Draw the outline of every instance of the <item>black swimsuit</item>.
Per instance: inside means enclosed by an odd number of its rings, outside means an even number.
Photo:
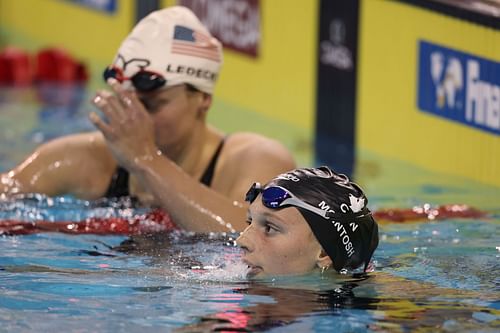
[[[113,175],[109,186],[107,191],[105,195],[106,198],[115,198],[129,196],[129,172],[125,169],[121,167],[118,167]],[[213,178],[215,167],[224,144],[226,138],[224,138],[219,144],[211,160],[201,178],[200,182],[208,187],[210,187]]]

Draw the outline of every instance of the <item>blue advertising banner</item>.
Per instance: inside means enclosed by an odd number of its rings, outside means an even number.
[[[500,63],[473,55],[424,41],[419,41],[418,78],[418,108],[422,111],[500,136]]]
[[[117,8],[117,1],[115,0],[65,0],[67,1],[79,4],[90,8],[96,10],[104,12],[109,14],[113,14],[116,12]]]

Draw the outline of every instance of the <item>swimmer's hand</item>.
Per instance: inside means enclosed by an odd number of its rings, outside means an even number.
[[[108,83],[112,90],[112,92],[106,90],[98,91],[92,102],[104,115],[108,121],[107,123],[93,111],[89,116],[90,120],[102,133],[105,138],[110,149],[120,165],[132,172],[143,162],[152,159],[160,153],[155,143],[154,128],[153,120],[139,100],[135,92],[125,90],[117,80],[110,78]]]

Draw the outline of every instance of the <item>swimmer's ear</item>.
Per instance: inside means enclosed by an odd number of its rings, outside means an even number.
[[[212,101],[212,95],[202,92],[201,94],[201,98],[202,100],[200,105],[199,110],[201,114],[206,114],[210,107],[211,107]]]
[[[326,252],[322,249],[321,250],[318,255],[317,259],[316,264],[318,267],[318,268],[323,269],[330,267],[333,265],[333,262]]]

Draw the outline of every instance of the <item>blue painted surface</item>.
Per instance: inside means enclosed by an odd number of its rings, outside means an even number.
[[[419,110],[496,135],[500,135],[500,63],[495,61],[435,44],[425,41],[420,41],[418,59],[418,97],[417,102]]]
[[[114,14],[117,10],[117,0],[66,0],[77,4],[85,6],[94,10],[100,11],[109,14]]]

